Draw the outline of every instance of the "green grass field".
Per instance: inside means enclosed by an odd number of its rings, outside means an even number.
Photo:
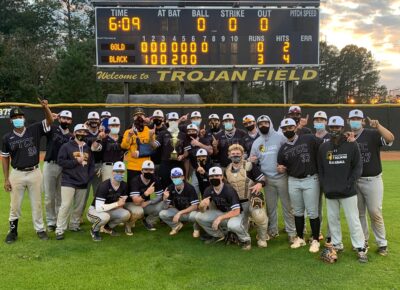
[[[89,224],[86,220],[81,233],[67,233],[64,241],[55,240],[54,233],[50,233],[51,241],[42,241],[37,238],[32,226],[29,201],[25,195],[23,207],[23,214],[19,224],[19,239],[15,244],[7,245],[4,240],[8,230],[9,196],[3,189],[3,177],[0,184],[0,258],[1,264],[0,289],[104,289],[108,287],[112,289],[269,289],[278,288],[297,289],[301,288],[316,289],[400,289],[400,228],[398,221],[400,198],[398,190],[400,171],[400,162],[387,160],[384,164],[385,195],[384,200],[384,215],[389,243],[389,256],[381,257],[376,252],[376,246],[372,237],[370,241],[369,264],[360,264],[356,258],[356,254],[352,251],[346,223],[342,223],[345,248],[336,264],[328,265],[320,261],[317,255],[310,254],[307,247],[296,250],[290,249],[287,240],[287,235],[281,231],[280,238],[269,242],[267,249],[258,249],[255,244],[255,235],[253,231],[253,249],[248,253],[235,246],[214,245],[208,246],[191,237],[191,227],[187,226],[175,237],[168,237],[169,229],[164,225],[155,232],[147,232],[140,223],[135,230],[134,236],[111,237],[106,235],[101,243],[94,243],[89,236]],[[279,228],[283,229],[282,218]]]

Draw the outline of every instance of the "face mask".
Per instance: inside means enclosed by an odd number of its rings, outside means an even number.
[[[144,129],[144,120],[140,117],[139,117],[134,121],[134,125],[136,129],[140,132],[142,132]]]
[[[227,122],[223,124],[225,125],[224,126],[225,130],[228,130],[229,131],[233,129],[233,123]]]
[[[356,121],[350,120],[350,128],[353,130],[357,130],[361,129],[362,125],[362,122],[360,121]]]
[[[201,123],[201,121],[192,121],[192,124],[197,125],[195,126],[200,127]]]
[[[188,134],[189,139],[191,139],[191,137],[195,139],[196,139],[198,135],[196,134]]]
[[[96,121],[90,121],[89,124],[91,128],[97,128],[98,126],[98,122]]]
[[[287,131],[283,133],[286,138],[290,139],[294,137],[295,136],[295,132],[293,131]]]
[[[177,186],[182,184],[183,182],[184,181],[180,178],[172,178],[172,180],[175,186],[176,185]]]
[[[65,130],[69,128],[69,123],[62,122],[61,124],[60,122],[60,127]]]
[[[111,127],[110,129],[110,133],[112,134],[116,134],[115,135],[119,133],[120,132],[120,128],[118,127]]]
[[[220,185],[221,184],[221,180],[220,179],[216,179],[212,178],[214,179],[210,179],[210,183],[214,186],[216,187]]]
[[[85,137],[85,135],[81,135],[77,134],[79,135],[75,135],[75,138],[79,141],[83,141]]]
[[[156,126],[158,126],[162,124],[162,120],[158,119],[154,119],[153,122]]]
[[[240,163],[241,159],[241,156],[231,156],[230,158],[232,162],[238,164],[236,163]]]
[[[263,127],[259,127],[259,129],[260,133],[265,135],[269,133],[269,131],[270,127],[261,126]]]
[[[153,173],[143,173],[144,178],[149,179],[147,180],[151,180],[153,177]]]
[[[253,125],[252,125],[245,127],[248,131],[252,131],[255,127],[254,123]]]
[[[314,123],[314,128],[319,131],[325,130],[325,124],[323,123]]]
[[[17,118],[19,119],[13,119],[12,122],[14,127],[16,128],[20,128],[24,127],[25,119]]]
[[[205,165],[206,163],[206,159],[198,159],[198,161],[201,165]]]
[[[119,182],[123,181],[124,175],[122,174],[116,174],[118,173],[114,174],[114,180],[118,182]]]
[[[331,131],[330,134],[333,139],[336,139],[340,137],[341,136],[341,132],[339,131]]]

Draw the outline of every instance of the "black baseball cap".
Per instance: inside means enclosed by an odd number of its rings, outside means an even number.
[[[135,108],[133,112],[133,116],[140,114],[146,115],[145,114],[144,109],[140,107],[136,107],[138,108]]]
[[[10,118],[12,118],[16,116],[22,116],[20,115],[24,116],[25,115],[24,113],[20,108],[16,107],[17,108],[12,108],[10,111]]]

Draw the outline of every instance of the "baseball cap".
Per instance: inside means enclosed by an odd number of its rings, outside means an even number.
[[[191,124],[187,125],[186,129],[189,130],[194,130],[199,131],[198,127],[194,124]]]
[[[59,117],[71,118],[72,120],[72,114],[71,112],[67,110],[64,110],[59,113]]]
[[[232,114],[231,113],[227,113],[223,115],[223,121],[226,120],[234,120],[234,118]]]
[[[152,161],[148,160],[147,160],[143,162],[142,165],[142,169],[155,169],[154,163]]]
[[[264,121],[268,122],[271,122],[268,116],[266,115],[262,115],[257,118],[257,123],[262,122],[266,122]]]
[[[168,113],[167,118],[169,120],[178,120],[179,118],[179,117],[178,113],[174,112],[170,112],[172,113]]]
[[[108,125],[120,125],[120,119],[117,117],[111,117],[108,122]]]
[[[333,116],[331,117],[330,117],[328,122],[328,126],[339,126],[344,127],[344,121],[342,117],[338,116]]]
[[[223,175],[222,169],[219,167],[213,167],[209,169],[209,176],[218,175]]]
[[[291,118],[286,118],[282,120],[280,124],[280,128],[281,128],[289,126],[296,126],[296,122]]]
[[[195,111],[191,113],[190,118],[198,117],[201,118],[201,113],[199,111]]]
[[[208,156],[208,154],[206,150],[204,149],[199,149],[196,153],[196,157],[199,156]]]
[[[83,124],[77,124],[76,126],[75,124],[74,131],[75,132],[81,130],[89,131],[88,130],[88,128]]]
[[[288,111],[288,113],[301,113],[301,108],[298,106],[291,106]]]
[[[119,161],[117,162],[115,162],[113,166],[113,171],[125,171],[125,164],[123,162]]]
[[[138,107],[134,109],[133,112],[133,116],[140,114],[146,115],[145,114],[144,109],[140,107]]]
[[[100,117],[98,113],[99,112],[92,111],[91,113],[90,111],[87,117],[87,119],[100,119]]]
[[[164,115],[162,111],[160,110],[155,110],[152,115],[152,117],[157,117],[164,118]]]
[[[171,171],[171,177],[179,177],[183,176],[183,170],[181,168],[177,167],[175,169],[174,167]]]
[[[101,117],[111,117],[111,113],[108,111],[105,111],[101,112]]]
[[[358,117],[359,118],[364,118],[364,115],[362,111],[357,109],[350,111],[349,114],[348,118]]]
[[[327,119],[327,114],[323,111],[318,111],[314,114],[314,118],[313,116],[314,120],[316,118],[323,118],[327,120],[328,118]]]
[[[243,117],[243,123],[251,122],[255,122],[256,121],[254,116],[252,115],[247,115]]]
[[[12,117],[21,115],[23,116],[25,115],[23,111],[19,108],[12,108],[10,111],[10,118],[12,118]]]
[[[220,119],[218,115],[216,114],[210,114],[208,118],[209,119],[218,119],[219,120]]]

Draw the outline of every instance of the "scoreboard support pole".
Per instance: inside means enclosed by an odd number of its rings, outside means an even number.
[[[129,84],[128,82],[124,82],[123,84],[124,98],[126,103],[128,104],[130,103],[129,96]],[[127,124],[131,125],[130,116],[130,109],[126,110],[125,111],[125,124]],[[130,108],[129,105],[128,108]]]
[[[185,91],[184,82],[180,82],[179,85],[180,101],[181,105],[184,101]]]
[[[239,103],[238,85],[238,82],[232,82],[232,102],[235,104]]]
[[[293,103],[293,98],[294,86],[294,82],[292,81],[287,81],[287,91],[288,91],[287,95],[288,99],[288,103],[291,104]]]

